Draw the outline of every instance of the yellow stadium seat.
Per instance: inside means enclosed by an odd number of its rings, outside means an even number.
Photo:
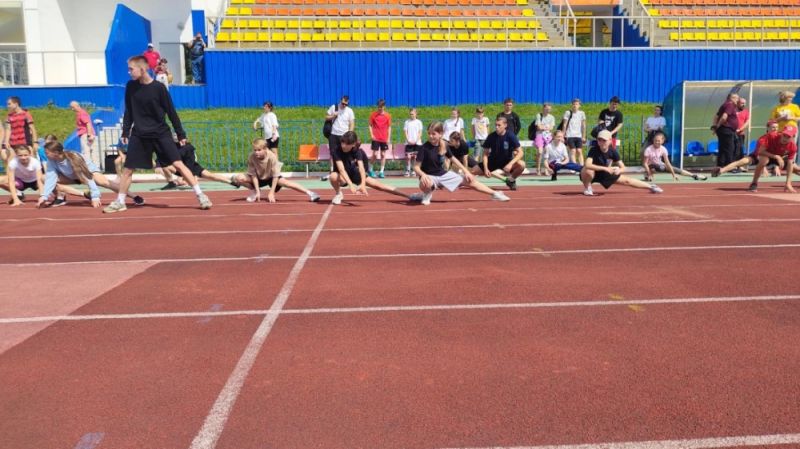
[[[394,41],[404,41],[405,39],[405,34],[401,32],[393,32],[391,36],[391,40]]]
[[[454,33],[455,35],[455,39],[453,40],[456,40],[460,42],[468,42],[469,40],[469,33],[465,32],[457,32],[459,33]]]
[[[378,39],[378,33],[376,32],[366,32],[365,35],[365,41],[370,42],[376,42]]]
[[[386,19],[380,19],[382,20],[378,20],[378,28],[384,29],[389,28],[390,28],[391,24],[391,21]]]
[[[299,21],[297,20],[288,20],[287,23],[287,28],[290,28],[295,29],[299,27]]]
[[[418,37],[417,33],[413,32],[406,32],[405,35],[405,40],[408,41],[417,41],[418,39]]]
[[[658,23],[659,28],[665,29],[667,28],[671,28],[670,23],[672,22],[669,20],[659,20]]]
[[[325,39],[326,41],[335,42],[339,40],[339,35],[335,32],[326,32],[325,35]]]
[[[789,21],[785,19],[778,19],[774,21],[775,25],[775,27],[780,28],[788,28],[789,26]]]
[[[707,40],[705,32],[695,32],[694,35],[694,40],[697,41],[703,41]]]
[[[326,36],[325,33],[313,33],[312,37],[312,41],[317,42],[321,42],[326,40]]]
[[[221,26],[222,29],[230,29],[235,28],[235,24],[233,20],[231,19],[223,19]]]
[[[350,23],[352,24],[352,28],[362,28],[363,26],[363,21],[361,20],[354,20]]]
[[[522,11],[522,15],[525,17],[534,17],[535,15],[534,11],[530,9],[525,9]]]
[[[440,22],[437,20],[431,20],[428,22],[429,24],[428,28],[431,29],[436,29],[440,28]]]
[[[503,42],[508,40],[508,36],[506,32],[498,32],[497,31],[496,36],[497,41]]]
[[[417,23],[417,27],[420,29],[424,29],[428,28],[428,24],[427,20],[419,20]]]
[[[402,20],[396,19],[394,19],[390,21],[390,27],[393,28],[401,28],[402,26]]]
[[[800,32],[794,31],[792,32],[791,33],[791,40],[800,40]]]
[[[720,40],[718,32],[710,32],[708,33],[707,34],[707,39],[710,41],[718,41]]]
[[[255,0],[243,0],[243,3],[246,4],[255,4]]]
[[[243,0],[232,0],[231,3],[233,5],[238,5],[243,4]]]
[[[260,42],[269,42],[269,34],[266,32],[258,32],[257,35],[257,41]]]
[[[252,29],[259,29],[261,26],[261,21],[259,20],[248,20],[247,23],[247,28]]]
[[[282,28],[287,28],[287,21],[282,19],[278,19],[274,20],[274,27],[284,29]]]
[[[445,39],[445,37],[443,33],[439,32],[434,32],[436,33],[432,33],[431,40],[434,41],[444,41]]]
[[[340,20],[338,23],[338,27],[342,29],[347,29],[351,28],[351,22],[348,20]]]
[[[734,39],[734,34],[731,32],[720,32],[719,35],[719,40],[724,41],[733,41]]]
[[[313,27],[317,29],[320,29],[325,28],[325,21],[323,20],[314,20],[313,23]]]
[[[526,42],[531,42],[535,41],[535,36],[533,32],[526,32],[522,33],[522,40]]]
[[[298,39],[298,34],[294,32],[286,32],[285,35],[285,41],[288,42],[296,42]]]
[[[257,38],[257,33],[255,32],[245,32],[242,41],[245,42],[256,42]]]
[[[536,37],[537,41],[544,42],[550,41],[549,40],[549,36],[544,32],[537,32]]]
[[[248,7],[240,7],[239,10],[239,15],[244,16],[248,16],[252,15],[252,9]]]
[[[390,39],[390,33],[388,32],[380,32],[378,36],[379,40],[385,42],[389,41]]]
[[[516,0],[516,5],[519,6],[527,6],[528,4],[528,0]]]
[[[481,36],[482,41],[489,42],[494,42],[496,41],[496,37],[495,33],[483,33]]]
[[[310,42],[312,38],[311,33],[307,32],[301,32],[299,36],[301,42]]]
[[[465,29],[466,27],[466,25],[464,21],[462,20],[456,20],[452,22],[452,28],[457,29]]]
[[[358,42],[363,41],[364,37],[362,32],[353,32],[352,35],[352,40]]]
[[[415,21],[413,20],[403,20],[403,28],[410,29],[412,29],[416,27]]]
[[[370,29],[374,29],[378,28],[377,21],[378,20],[371,20],[369,19],[365,21],[365,28]]]
[[[495,29],[495,30],[504,28],[503,23],[502,21],[498,20],[492,20],[491,23],[491,28]]]
[[[421,32],[419,35],[419,40],[424,42],[428,42],[431,41],[431,34],[427,32]]]
[[[775,21],[771,19],[764,19],[763,22],[765,28],[774,28],[775,26]]]
[[[326,27],[330,29],[338,29],[339,27],[339,21],[337,20],[328,20],[327,23]]]
[[[274,42],[283,42],[284,40],[284,33],[282,32],[273,32],[271,35],[271,41]]]
[[[218,32],[216,35],[216,41],[219,42],[227,42],[230,40],[230,36],[228,32]]]
[[[490,29],[491,27],[491,22],[487,20],[480,20],[479,23],[479,29],[484,30]]]
[[[313,28],[313,22],[310,20],[301,20],[300,23],[300,28],[307,29]]]
[[[476,20],[468,20],[466,23],[467,30],[468,29],[474,30],[478,29],[478,21]]]
[[[226,15],[230,16],[234,16],[239,15],[239,8],[237,7],[228,7],[226,11]]]
[[[762,26],[762,20],[758,19],[755,19],[751,21],[753,29],[754,28],[761,28]]]
[[[533,21],[529,21],[529,25],[528,25],[530,29],[540,29],[541,27],[541,23],[537,20],[531,20]]]
[[[679,36],[680,37],[678,32],[670,32],[669,35],[670,40],[677,41],[679,40]]]
[[[271,19],[264,19],[266,20],[261,20],[261,28],[265,29],[272,28],[273,26],[273,20]]]
[[[509,21],[509,23],[510,27],[513,23],[513,27],[517,29],[527,29],[529,24],[529,22],[525,20],[517,20],[515,21]]]
[[[767,32],[766,31],[764,40],[778,40],[778,33],[776,32]]]
[[[509,40],[513,42],[518,42],[522,41],[522,37],[521,33],[517,32],[510,32],[509,35]]]

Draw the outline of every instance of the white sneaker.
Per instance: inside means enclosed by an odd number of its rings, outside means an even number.
[[[433,190],[429,192],[423,192],[421,200],[422,205],[430,205],[433,194]]]
[[[411,172],[408,170],[405,171],[403,176],[405,177],[409,177],[411,176]]]
[[[309,201],[312,202],[317,202],[320,200],[320,196],[314,192],[309,192]]]
[[[423,196],[424,196],[422,192],[419,192],[412,194],[409,196],[409,200],[413,202],[420,202],[423,200]]]
[[[663,189],[662,189],[658,186],[654,184],[650,185],[650,192],[656,194],[658,194],[663,193]]]
[[[499,191],[495,191],[492,196],[492,200],[504,202],[510,201],[510,198],[504,194],[505,193]]]
[[[198,200],[200,205],[200,209],[202,210],[206,210],[211,209],[212,205],[212,203],[206,194],[202,194],[198,195]]]
[[[593,190],[590,186],[583,191],[583,195],[588,196],[594,196]]]
[[[336,205],[340,205],[343,199],[343,193],[340,191],[334,196],[332,200],[332,204]]]
[[[250,194],[247,196],[246,201],[250,203],[252,203],[256,201],[257,196],[257,192],[253,190],[252,190]]]

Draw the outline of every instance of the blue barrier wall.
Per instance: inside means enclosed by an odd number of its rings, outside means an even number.
[[[14,86],[0,88],[0,96],[4,99],[10,96],[17,96],[21,98],[24,107],[42,107],[50,104],[54,106],[64,108],[68,107],[70,102],[74,100],[83,103],[91,104],[95,107],[110,108],[120,108],[124,98],[124,87],[116,86],[47,86],[43,87]]]
[[[674,85],[684,80],[705,80],[728,79],[759,80],[797,78],[800,65],[800,48],[774,49],[669,49],[481,51],[234,51],[212,50],[205,53],[209,107],[257,107],[269,99],[279,106],[322,105],[334,102],[343,94],[349,94],[353,105],[372,105],[379,98],[385,98],[390,105],[430,105],[499,102],[510,95],[518,102],[569,102],[575,95],[588,102],[605,102],[614,94],[629,102],[660,102]],[[780,53],[780,63],[773,59]]]
[[[105,51],[107,79],[108,84],[124,84],[130,79],[127,72],[127,59],[132,56],[142,54],[146,49],[151,39],[151,28],[148,20],[122,4],[118,3]]]
[[[169,89],[173,102],[177,109],[206,109],[208,104],[206,93],[207,89],[205,85],[193,86],[177,86],[173,85]]]

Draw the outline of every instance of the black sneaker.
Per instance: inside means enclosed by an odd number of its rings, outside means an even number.
[[[508,187],[510,190],[515,191],[517,190],[516,181],[509,178],[507,178],[505,182]]]
[[[84,191],[83,194],[84,198],[88,199],[86,200],[91,200],[91,192],[89,191]]]
[[[758,190],[757,184],[755,183],[751,183],[748,189],[749,192],[757,192]]]
[[[136,206],[141,206],[145,204],[145,201],[143,197],[136,195],[138,196],[134,196],[133,201]]]
[[[230,184],[231,185],[237,189],[239,189],[241,186],[238,181],[236,175],[231,175],[229,182]]]
[[[712,169],[711,177],[719,177],[721,173],[721,169],[720,167],[716,167]]]
[[[161,188],[160,190],[175,190],[179,187],[178,186],[174,181],[169,181],[166,185]]]
[[[554,172],[553,173],[551,176],[551,181],[557,181],[557,174],[558,173]]]
[[[18,199],[23,202],[25,201],[25,194],[23,192],[19,192],[18,190],[17,195]]]
[[[67,204],[67,200],[64,198],[56,198],[54,202],[52,203],[51,207],[58,207],[63,206]]]

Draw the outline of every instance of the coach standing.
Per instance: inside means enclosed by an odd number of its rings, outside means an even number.
[[[738,94],[734,93],[730,93],[725,101],[720,107],[715,117],[715,121],[711,128],[716,134],[718,138],[719,148],[719,152],[717,158],[717,167],[724,167],[733,161],[736,142],[736,134],[739,127],[738,114],[738,109],[737,105],[739,98]]]

